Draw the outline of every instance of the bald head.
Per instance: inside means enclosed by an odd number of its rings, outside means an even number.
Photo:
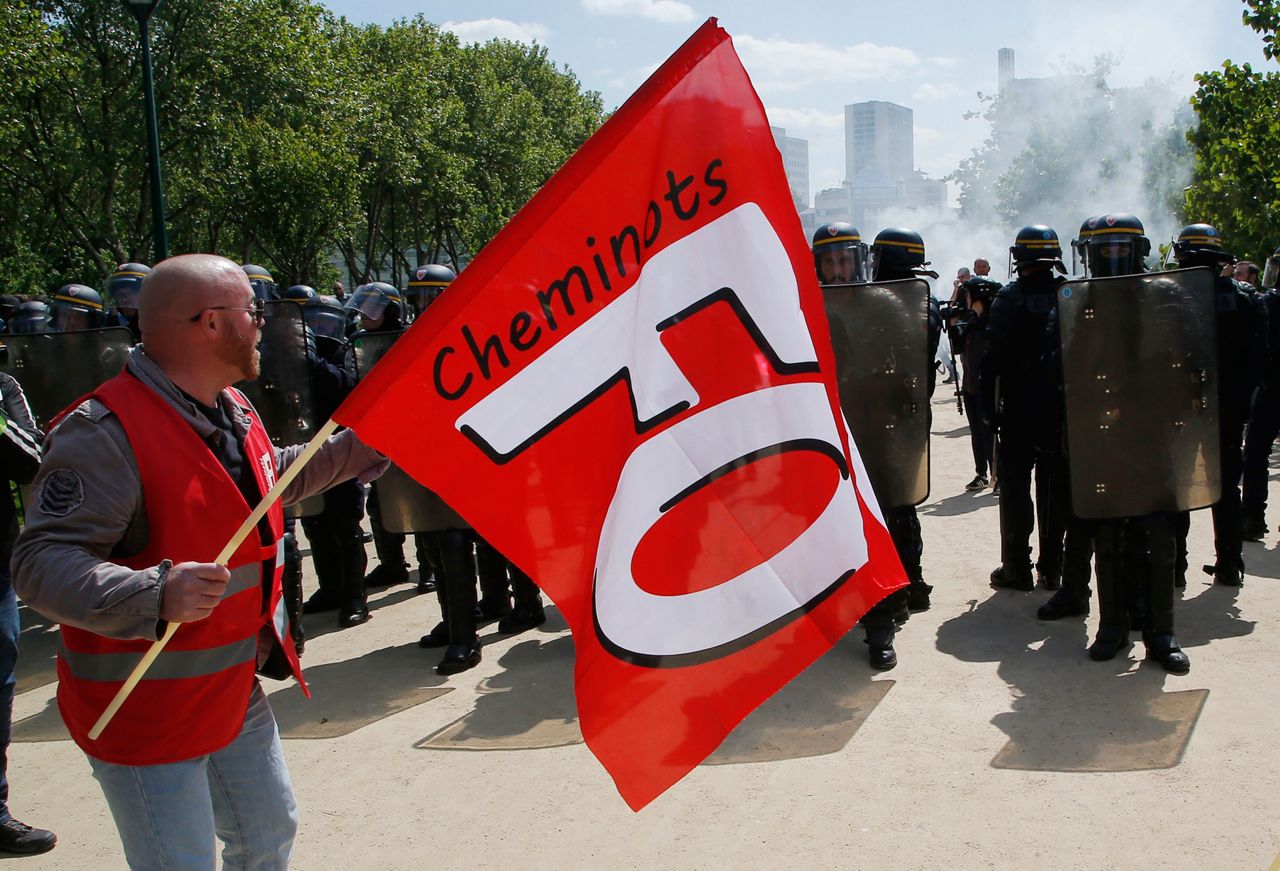
[[[183,390],[210,405],[224,386],[258,376],[259,321],[254,314],[255,297],[243,268],[226,258],[202,253],[171,257],[157,265],[143,281],[139,302],[139,325],[146,354]]]
[[[231,260],[216,255],[202,254],[188,254],[172,257],[158,264],[143,281],[139,304],[139,323],[147,347],[175,331],[180,332],[191,317],[204,309],[221,305],[245,305],[246,293],[250,298],[253,293],[244,270]]]

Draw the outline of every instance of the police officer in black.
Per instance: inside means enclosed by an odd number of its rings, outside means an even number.
[[[49,308],[49,327],[52,332],[66,332],[99,328],[104,326],[106,318],[105,308],[102,297],[97,291],[85,285],[72,283],[65,285],[58,290],[50,297]]]
[[[1273,445],[1280,432],[1280,288],[1280,247],[1266,263],[1261,282],[1263,292],[1255,299],[1266,313],[1268,329],[1268,351],[1259,388],[1254,397],[1246,435],[1243,458],[1242,523],[1243,540],[1261,541],[1267,529],[1265,517],[1269,472],[1269,460]]]
[[[1109,661],[1129,647],[1129,630],[1141,628],[1148,658],[1156,661],[1169,673],[1186,674],[1191,664],[1174,636],[1174,591],[1178,557],[1177,526],[1186,512],[1161,511],[1142,516],[1087,521],[1094,542],[1099,612],[1098,632],[1087,653],[1094,661]],[[1145,271],[1145,258],[1151,249],[1140,219],[1128,214],[1111,214],[1093,220],[1079,244],[1087,253],[1087,275],[1096,278],[1136,274]],[[1057,345],[1058,323],[1056,310],[1048,327],[1053,343]]]
[[[142,281],[151,271],[150,267],[142,263],[128,262],[119,265],[110,277],[106,287],[107,301],[113,313],[108,319],[108,325],[119,325],[129,329],[135,343],[141,342],[141,335],[138,325],[138,300],[141,290]]]
[[[1233,278],[1218,274],[1222,265],[1235,259],[1225,249],[1217,230],[1209,224],[1197,223],[1183,228],[1173,246],[1172,254],[1179,268],[1209,267],[1216,276],[1215,291],[1219,393],[1220,464],[1222,488],[1220,500],[1213,506],[1216,560],[1214,565],[1204,567],[1218,585],[1240,586],[1243,574],[1240,481],[1243,461],[1241,443],[1252,400],[1267,361],[1268,325],[1266,308],[1243,286]]]
[[[247,263],[242,265],[242,269],[246,274],[255,296],[264,302],[276,300],[280,298],[278,286],[269,270],[257,265]]]
[[[914,505],[890,506],[881,505],[882,513],[895,548],[909,581],[908,587],[892,594],[872,608],[863,619],[871,666],[882,671],[897,665],[897,656],[892,645],[897,622],[905,622],[910,612],[928,610],[932,586],[924,581],[921,563],[923,548],[919,519]],[[928,269],[924,241],[918,232],[905,228],[887,228],[878,233],[871,247],[868,266],[873,282],[885,282],[926,276],[937,278],[937,273]],[[928,373],[928,396],[932,396],[935,388],[937,371],[933,364],[941,336],[942,320],[937,300],[930,293],[927,317],[927,356],[925,367]]]
[[[1030,555],[1030,538],[1035,522],[1031,490],[1033,470],[1037,465],[1038,410],[1043,402],[1041,360],[1046,344],[1046,326],[1056,304],[1057,290],[1064,281],[1061,246],[1056,232],[1046,225],[1029,225],[1018,232],[1010,252],[1018,277],[1000,290],[992,303],[986,333],[987,347],[982,369],[981,390],[988,419],[995,429],[1000,497],[999,503],[1001,565],[991,573],[991,586],[1027,592],[1035,588]],[[1038,501],[1042,508],[1039,565],[1041,581],[1047,588],[1056,589],[1060,582],[1062,559],[1062,521],[1050,507],[1052,501],[1042,496]],[[1046,463],[1037,478],[1038,489],[1053,486]]]

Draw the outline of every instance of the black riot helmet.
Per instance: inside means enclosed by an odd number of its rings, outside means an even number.
[[[925,246],[921,235],[915,230],[904,228],[887,228],[878,233],[870,249],[868,269],[873,281],[885,281],[918,277],[924,275],[937,278],[937,273],[925,268],[930,264],[925,258]]]
[[[152,272],[150,267],[142,263],[128,262],[119,265],[109,278],[106,287],[107,304],[127,318],[130,314],[136,317],[143,279]]]
[[[1172,246],[1171,256],[1179,268],[1205,266],[1217,269],[1223,264],[1234,260],[1233,255],[1226,250],[1217,229],[1206,223],[1195,223],[1183,228]]]
[[[8,321],[8,329],[11,334],[34,334],[51,332],[50,321],[50,307],[44,302],[37,299],[21,303],[15,307],[11,317]]]
[[[346,303],[346,309],[359,315],[361,327],[369,332],[378,332],[398,330],[403,328],[405,321],[404,301],[399,291],[393,286],[385,282],[377,281],[360,285]]]
[[[812,239],[812,250],[817,277],[821,285],[844,284],[866,281],[867,247],[856,228],[846,222],[831,222],[818,227]]]
[[[1262,276],[1261,283],[1261,288],[1273,289],[1277,288],[1278,284],[1277,279],[1280,278],[1280,247],[1277,247],[1274,253],[1266,261]]]
[[[283,300],[304,303],[317,295],[316,291],[310,285],[292,285],[284,291],[280,297]]]
[[[1086,273],[1091,277],[1107,277],[1140,273],[1144,271],[1144,259],[1150,252],[1150,244],[1141,221],[1131,214],[1117,213],[1090,220],[1089,236],[1084,244],[1087,252]]]
[[[262,267],[252,264],[243,264],[242,268],[247,275],[255,296],[264,302],[279,298],[277,284],[269,271]]]
[[[441,264],[430,264],[417,267],[409,281],[404,296],[415,317],[420,316],[423,312],[455,279],[456,275],[452,269]]]
[[[95,290],[83,284],[67,284],[52,295],[49,307],[51,332],[62,332],[98,328],[104,325],[105,317],[105,307],[101,295]]]
[[[1016,235],[1014,243],[1009,249],[1009,274],[1013,274],[1015,269],[1023,269],[1038,264],[1046,264],[1065,273],[1066,268],[1062,261],[1062,251],[1060,241],[1056,231],[1046,225],[1037,224],[1023,227]]]
[[[1087,241],[1092,236],[1093,230],[1099,220],[1099,216],[1092,216],[1083,221],[1079,230],[1077,238],[1071,241],[1072,253],[1072,274],[1087,274],[1088,266]]]

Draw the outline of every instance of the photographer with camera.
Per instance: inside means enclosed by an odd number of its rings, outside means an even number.
[[[975,465],[975,477],[966,487],[966,491],[980,491],[990,484],[989,472],[994,478],[993,447],[993,433],[984,420],[980,372],[986,349],[986,331],[988,307],[1002,285],[985,277],[969,276],[957,282],[951,303],[943,307],[942,315],[947,325],[948,338],[953,352],[963,365],[958,394],[970,427],[970,436]]]

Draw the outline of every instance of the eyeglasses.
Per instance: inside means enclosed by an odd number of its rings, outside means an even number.
[[[190,322],[194,323],[198,321],[205,311],[218,310],[227,310],[248,312],[256,326],[262,326],[265,322],[265,306],[261,299],[255,298],[251,307],[216,306],[207,307],[194,315],[190,318]]]

